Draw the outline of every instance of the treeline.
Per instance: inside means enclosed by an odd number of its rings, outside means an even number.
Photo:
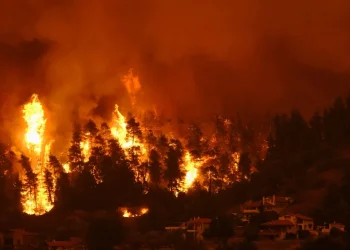
[[[179,140],[161,133],[154,133],[152,129],[152,119],[143,119],[148,126],[143,126],[130,114],[127,121],[126,132],[126,140],[133,142],[130,147],[124,148],[111,132],[111,128],[104,122],[99,127],[91,119],[83,126],[75,123],[70,146],[67,153],[70,172],[65,171],[66,166],[54,155],[50,155],[44,175],[44,182],[49,200],[54,201],[56,209],[68,210],[77,209],[114,209],[119,206],[132,205],[139,205],[145,202],[145,193],[154,190],[162,190],[172,195],[181,193],[185,178],[185,167],[189,160],[199,168],[197,182],[193,184],[192,189],[200,189],[214,194],[229,187],[233,183],[241,180],[250,178],[250,168],[262,153],[260,146],[254,146],[254,137],[260,144],[261,134],[255,132],[251,127],[243,126],[239,119],[233,122],[220,116],[216,116],[214,124],[215,130],[214,135],[205,135],[197,124],[190,124],[186,137]],[[38,175],[34,172],[29,158],[23,154],[18,160],[14,154],[4,146],[1,155],[3,161],[1,175],[1,185],[4,185],[2,197],[2,206],[7,209],[20,207],[20,193],[22,189],[36,196],[38,185]],[[20,182],[17,170],[13,167],[19,161],[25,176]],[[83,146],[88,144],[88,150]]]
[[[255,175],[250,184],[250,190],[249,194],[250,198],[259,197],[266,195],[277,194],[295,196],[306,192],[310,190],[327,190],[322,206],[316,206],[314,210],[310,212],[318,222],[331,222],[335,220],[343,222],[348,222],[350,218],[349,213],[350,200],[346,192],[350,190],[350,155],[348,154],[350,147],[350,95],[345,98],[337,98],[331,107],[327,108],[322,112],[317,112],[308,120],[304,119],[298,111],[294,110],[288,115],[284,114],[275,116],[273,120],[273,129],[268,139],[269,148],[264,161],[260,162],[257,166],[259,173]],[[330,180],[330,182],[326,182],[320,177],[321,173],[332,170],[339,170],[343,174],[343,178]]]
[[[126,138],[137,143],[125,151],[118,141],[111,133],[110,127],[104,123],[98,126],[91,120],[83,126],[75,124],[70,147],[67,153],[71,172],[66,174],[63,164],[55,156],[51,155],[48,163],[49,169],[53,169],[53,176],[45,172],[45,180],[48,196],[55,201],[55,210],[92,209],[114,209],[119,206],[152,204],[169,208],[161,210],[166,214],[173,210],[178,213],[185,210],[187,215],[202,215],[208,216],[249,199],[259,198],[263,195],[281,194],[293,196],[310,189],[327,188],[327,194],[322,209],[314,212],[320,220],[347,218],[350,204],[346,192],[350,190],[347,152],[350,147],[350,96],[345,99],[338,98],[331,107],[314,114],[310,120],[306,120],[296,109],[289,114],[279,114],[272,119],[270,129],[260,129],[261,125],[244,124],[239,118],[231,119],[216,116],[213,123],[214,133],[209,135],[203,132],[197,124],[191,124],[188,128],[187,135],[180,140],[153,130],[152,125],[155,118],[142,119],[143,126],[130,114],[127,120]],[[31,170],[27,156],[21,156],[20,163],[25,171],[27,182],[21,182],[13,166],[19,160],[6,146],[0,145],[0,182],[1,208],[8,210],[20,208],[20,192],[23,187],[36,192],[35,175]],[[185,195],[180,191],[185,179],[184,165],[187,151],[195,162],[202,164],[197,181]],[[318,177],[319,173],[337,167],[344,167],[344,178],[335,185],[327,187]],[[83,152],[82,141],[90,144],[90,154],[87,158]],[[143,154],[143,147],[147,148],[147,155]],[[174,196],[175,192],[180,192],[176,200]],[[213,208],[209,208],[212,203],[218,204]],[[57,185],[52,183],[56,177]]]

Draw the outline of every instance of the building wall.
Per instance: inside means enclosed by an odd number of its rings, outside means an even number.
[[[280,215],[279,220],[287,220],[291,221],[294,225],[294,230],[296,231],[300,230],[298,229],[312,231],[314,228],[314,222],[312,221],[301,220],[296,218],[296,216],[292,215],[284,215],[286,216],[281,216]]]

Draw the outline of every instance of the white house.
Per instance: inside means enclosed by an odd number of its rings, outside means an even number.
[[[300,230],[313,231],[314,229],[314,220],[311,218],[297,213],[295,214],[290,214],[284,215],[279,217],[279,220],[287,220],[292,222],[294,226],[294,230],[296,231]]]
[[[344,225],[340,223],[335,222],[327,224],[326,224],[322,226],[318,226],[316,230],[322,234],[329,234],[333,227],[334,228],[335,228],[339,230],[344,232],[345,230],[345,225]]]
[[[279,219],[279,220],[270,221],[262,224],[260,226],[261,228],[259,233],[259,237],[261,238],[278,239],[280,240],[285,239],[287,233],[296,233],[295,226],[290,220],[283,220]]]

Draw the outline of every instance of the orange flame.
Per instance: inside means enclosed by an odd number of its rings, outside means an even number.
[[[21,201],[24,212],[28,214],[41,215],[49,211],[53,208],[54,196],[53,194],[49,199],[48,191],[45,182],[45,170],[49,171],[52,176],[53,186],[51,191],[54,195],[56,176],[53,175],[53,171],[49,169],[47,165],[48,157],[50,152],[51,142],[44,145],[44,135],[46,120],[44,117],[44,111],[36,93],[31,98],[29,103],[25,104],[23,110],[24,118],[27,124],[27,127],[25,135],[25,142],[32,160],[31,164],[32,166],[32,170],[37,176],[37,186],[35,195],[25,188],[21,191]],[[21,176],[23,182],[25,180],[25,176]],[[41,151],[44,147],[44,152]]]
[[[138,217],[146,214],[150,211],[149,210],[148,208],[141,208],[139,212],[140,213],[134,213],[136,214],[131,213],[127,208],[122,208],[121,210],[123,214],[122,216],[126,218],[134,217]]]

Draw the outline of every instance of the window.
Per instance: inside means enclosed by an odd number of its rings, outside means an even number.
[[[308,225],[310,230],[311,228],[312,230],[312,226],[314,225],[310,224]]]

